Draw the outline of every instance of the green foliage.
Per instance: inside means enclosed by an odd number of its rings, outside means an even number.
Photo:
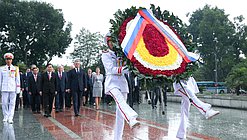
[[[224,10],[220,9],[216,7],[212,9],[210,6],[206,5],[203,9],[199,9],[194,12],[191,16],[189,21],[190,25],[188,26],[188,30],[193,36],[193,42],[197,42],[198,49],[203,59],[204,64],[201,68],[202,73],[205,78],[201,80],[211,80],[215,79],[215,69],[217,65],[218,81],[224,81],[227,75],[230,71],[233,65],[239,62],[239,55],[240,49],[243,43],[239,45],[238,41],[239,35],[237,35],[235,27],[233,23],[228,19],[228,15],[225,14]]]
[[[103,36],[98,33],[99,32],[93,33],[92,33],[84,28],[83,28],[79,31],[81,32],[77,35],[76,36],[75,40],[76,40],[74,44],[75,48],[73,52],[71,55],[73,59],[80,59],[82,63],[82,67],[87,68],[85,67],[90,67],[98,62],[100,58],[100,51],[102,50],[103,42]]]
[[[71,28],[71,22],[64,28],[65,21],[63,17],[62,11],[58,9],[54,9],[52,5],[45,3],[30,1],[32,2],[13,0],[4,0],[0,2],[0,49],[1,53],[12,52],[15,56],[14,62],[23,62],[27,65],[33,64],[41,65],[45,62],[49,63],[53,56],[60,56],[65,53],[66,48],[67,48],[72,40],[70,36]]]
[[[240,63],[234,66],[228,75],[226,79],[226,82],[229,87],[237,89],[241,88],[246,90],[247,88],[247,61],[246,59],[244,60]]]
[[[112,25],[110,29],[110,31],[113,37],[114,47],[115,50],[118,55],[119,56],[123,56],[125,61],[127,61],[127,65],[129,66],[130,70],[140,77],[141,79],[143,78],[147,79],[147,85],[149,82],[149,80],[173,81],[184,79],[192,75],[192,74],[198,66],[197,63],[191,63],[186,67],[186,71],[182,74],[176,75],[171,76],[173,77],[167,77],[163,75],[159,75],[155,77],[149,76],[151,75],[146,75],[140,74],[136,68],[134,68],[133,64],[125,56],[121,48],[118,40],[118,36],[120,31],[120,27],[125,20],[129,17],[135,17],[139,9],[144,9],[141,7],[137,8],[132,6],[132,7],[123,11],[119,10],[114,14],[114,19],[111,19],[110,22]],[[156,18],[164,22],[167,22],[176,32],[181,38],[182,42],[184,43],[187,48],[188,51],[195,51],[196,44],[192,42],[191,43],[192,37],[188,32],[187,33],[186,27],[183,23],[181,19],[180,19],[172,13],[166,10],[165,11],[161,11],[160,7],[156,7],[155,5],[151,4],[150,8]]]

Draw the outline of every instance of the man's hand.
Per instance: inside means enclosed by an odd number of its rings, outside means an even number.
[[[42,97],[42,91],[41,91],[39,93]]]
[[[87,91],[87,88],[85,88],[84,91]]]
[[[57,91],[55,91],[55,95],[57,95]]]
[[[70,93],[72,91],[69,89],[67,89],[67,92]]]

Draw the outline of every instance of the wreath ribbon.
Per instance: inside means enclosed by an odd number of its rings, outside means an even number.
[[[139,42],[142,36],[142,34],[147,24],[152,24],[164,37],[168,43],[172,45],[183,59],[188,63],[193,62],[199,59],[199,55],[196,54],[191,52],[188,52],[185,46],[179,38],[169,26],[164,24],[158,20],[158,19],[153,16],[152,12],[146,9],[141,9],[143,10],[139,10],[136,16],[130,24],[128,29],[126,29],[126,35],[123,40],[121,44],[122,49],[125,54],[127,58],[131,60]]]

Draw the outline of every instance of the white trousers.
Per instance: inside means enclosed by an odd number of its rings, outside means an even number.
[[[120,92],[120,90],[116,88],[113,89],[109,91],[109,93],[112,96],[116,103],[116,120],[114,132],[114,139],[117,140],[122,140],[123,131],[124,127],[124,119],[128,124],[130,120],[135,119],[136,119],[138,115],[126,102],[128,93],[124,93]]]
[[[4,123],[3,132],[2,136],[3,140],[15,140],[15,134],[13,126],[13,124]]]
[[[5,120],[13,120],[15,108],[16,97],[16,93],[14,92],[8,92],[2,91],[2,105],[3,115]]]
[[[198,99],[196,95],[189,88],[185,88],[186,94],[182,88],[181,90],[180,88],[179,93],[182,97],[181,104],[181,117],[180,124],[176,137],[181,139],[186,138],[186,134],[189,121],[189,114],[190,106],[191,104],[195,106],[204,116],[206,112],[206,111],[210,109],[211,107],[211,105],[207,103],[205,103]],[[193,102],[190,102],[189,97],[191,98]],[[187,98],[187,93],[190,96],[188,97]]]

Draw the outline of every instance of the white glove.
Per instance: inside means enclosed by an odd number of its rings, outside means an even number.
[[[128,74],[129,72],[129,70],[127,66],[123,66],[125,67],[122,67],[122,73],[124,74]]]

